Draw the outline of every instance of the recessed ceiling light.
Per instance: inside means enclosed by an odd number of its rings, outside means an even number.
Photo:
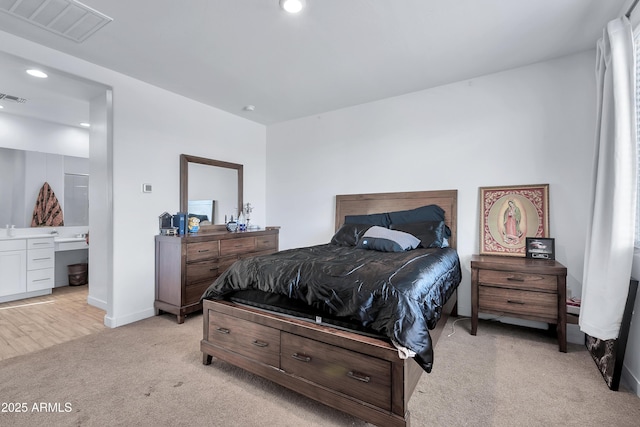
[[[34,77],[41,78],[47,78],[48,76],[48,75],[40,70],[34,69],[30,69],[26,71],[28,74]]]
[[[81,123],[80,124],[81,127],[89,128],[90,126],[90,124],[85,122],[83,122]]]
[[[287,12],[293,14],[298,13],[303,9],[305,4],[305,0],[280,0],[279,3],[281,8]]]
[[[3,109],[4,108],[1,104],[0,107],[0,109]]]
[[[243,107],[243,110],[246,111],[253,111],[255,110],[255,106],[253,105],[247,105]]]

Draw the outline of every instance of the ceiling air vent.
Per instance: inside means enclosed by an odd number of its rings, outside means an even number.
[[[0,0],[0,11],[4,12],[59,35],[77,42],[82,42],[113,19],[75,0]]]
[[[0,93],[0,100],[6,101],[10,101],[18,103],[25,103],[27,100],[23,98],[18,97],[2,93]]]

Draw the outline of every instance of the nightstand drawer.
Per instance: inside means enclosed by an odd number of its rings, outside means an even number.
[[[550,323],[557,323],[558,315],[558,295],[545,292],[528,291],[487,286],[479,286],[479,312],[490,312],[498,314],[512,314],[518,316]]]
[[[516,289],[536,290],[555,293],[557,292],[557,281],[556,276],[549,275],[502,271],[481,269],[478,273],[479,277],[478,284],[487,284]]]

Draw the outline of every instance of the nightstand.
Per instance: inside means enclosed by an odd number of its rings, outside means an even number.
[[[471,261],[472,315],[471,334],[476,336],[479,312],[556,324],[559,351],[566,352],[566,324],[567,320],[566,305],[566,267],[556,261],[501,256],[473,255]]]

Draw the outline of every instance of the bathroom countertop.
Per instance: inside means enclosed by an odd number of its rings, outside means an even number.
[[[42,238],[51,237],[55,239],[56,237],[55,235],[47,234],[31,234],[33,235],[25,234],[19,234],[15,236],[0,236],[0,240],[22,239],[33,238]]]

